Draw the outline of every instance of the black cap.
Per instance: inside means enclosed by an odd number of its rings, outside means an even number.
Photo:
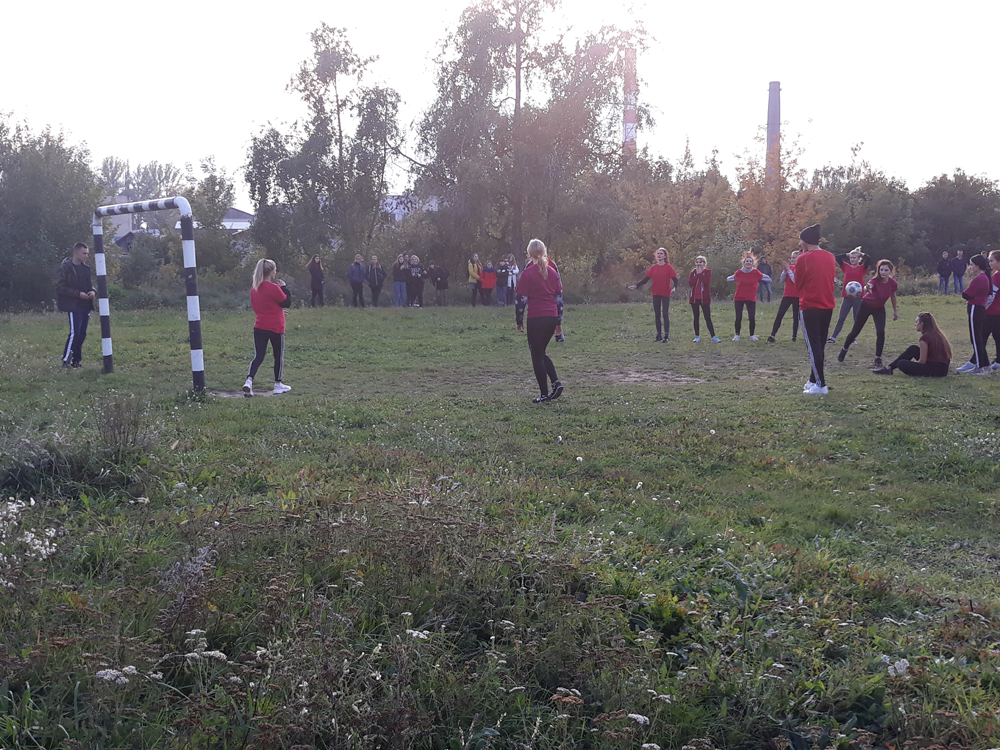
[[[821,231],[820,224],[817,223],[804,229],[800,234],[800,239],[808,245],[819,245],[821,238]]]

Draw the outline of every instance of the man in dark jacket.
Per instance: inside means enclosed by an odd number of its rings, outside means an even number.
[[[377,256],[373,255],[365,275],[371,291],[372,299],[372,306],[377,308],[379,296],[386,278],[387,274],[385,270],[379,263]]]
[[[970,261],[964,257],[964,250],[959,248],[956,252],[956,256],[951,262],[952,273],[954,278],[953,282],[954,286],[954,290],[957,295],[964,291],[964,276]]]
[[[943,251],[940,260],[937,265],[937,271],[939,275],[939,294],[948,294],[948,281],[952,273],[951,264],[948,251]]]
[[[365,308],[363,286],[366,277],[365,270],[362,264],[363,260],[362,256],[358,253],[348,270],[348,280],[352,289],[352,306]]]
[[[435,261],[430,261],[428,268],[428,277],[432,282],[436,291],[437,306],[447,306],[447,296],[449,272],[446,268],[436,265]]]
[[[765,302],[765,294],[767,302],[771,302],[771,289],[770,282],[761,281],[758,281],[757,300],[761,302]],[[767,261],[766,257],[762,255],[759,259],[757,267],[766,277],[772,277],[772,267]]]
[[[74,248],[72,257],[64,259],[57,270],[56,287],[58,310],[68,313],[69,325],[69,333],[62,357],[61,369],[80,368],[82,359],[82,346],[86,336],[89,318],[96,292],[92,284],[90,269],[86,262],[89,258],[90,251],[85,243],[77,243]]]

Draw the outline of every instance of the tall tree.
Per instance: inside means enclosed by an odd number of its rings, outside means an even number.
[[[0,307],[7,308],[37,304],[54,298],[52,280],[58,263],[70,254],[73,244],[79,241],[91,243],[93,210],[99,204],[103,190],[89,164],[89,154],[85,147],[69,144],[64,134],[45,129],[36,133],[25,124],[12,125],[6,118],[0,117],[0,260],[6,272],[0,286]]]
[[[1000,188],[995,180],[968,174],[958,168],[952,176],[941,175],[929,181],[914,194],[914,216],[918,230],[922,232],[932,258],[936,259],[943,250],[948,250],[959,244],[994,248],[1000,243]]]

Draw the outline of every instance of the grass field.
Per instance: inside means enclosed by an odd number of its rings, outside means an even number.
[[[286,378],[291,394],[235,399],[252,355],[251,312],[211,313],[203,321],[208,396],[192,394],[184,312],[111,313],[116,373],[101,376],[96,314],[80,371],[58,371],[65,322],[58,316],[0,317],[0,443],[5,501],[0,514],[0,747],[93,748],[771,748],[992,748],[1000,731],[1000,554],[997,550],[1000,470],[1000,375],[923,380],[871,375],[875,331],[870,325],[842,365],[828,346],[828,397],[801,396],[808,365],[787,317],[775,345],[764,344],[777,304],[757,305],[760,341],[732,343],[732,303],[713,304],[720,344],[693,344],[688,305],[674,301],[670,344],[656,344],[649,304],[567,308],[566,342],[549,348],[566,390],[560,401],[536,406],[527,348],[509,309],[294,309],[288,315]],[[886,361],[917,339],[912,320],[922,308],[933,311],[954,345],[956,364],[969,356],[962,300],[904,296],[898,322],[888,324]],[[269,358],[258,375],[258,390],[270,391]]]

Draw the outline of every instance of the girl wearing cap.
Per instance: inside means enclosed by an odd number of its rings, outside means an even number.
[[[635,284],[629,286],[629,290],[635,290],[649,281],[653,281],[651,287],[656,335],[655,342],[668,342],[670,325],[669,320],[669,304],[672,291],[677,288],[677,275],[675,270],[669,262],[669,254],[665,248],[658,248],[655,253],[656,262],[647,270],[643,279]]]
[[[897,283],[892,276],[895,269],[890,260],[882,259],[877,262],[877,275],[867,282],[857,318],[852,329],[845,340],[844,345],[838,356],[838,361],[843,362],[851,346],[865,325],[869,317],[873,318],[876,329],[876,347],[874,363],[875,369],[883,366],[881,357],[885,341],[885,324],[886,320],[885,303],[891,300],[893,311],[893,321],[899,320],[896,297]]]
[[[799,253],[794,273],[794,282],[799,295],[800,318],[810,360],[811,369],[809,378],[803,388],[803,395],[825,395],[829,392],[825,379],[825,348],[833,309],[835,305],[834,284],[836,273],[836,262],[833,255],[818,246],[822,238],[820,224],[814,224],[800,232]],[[792,270],[787,261],[784,265],[786,271]]]

